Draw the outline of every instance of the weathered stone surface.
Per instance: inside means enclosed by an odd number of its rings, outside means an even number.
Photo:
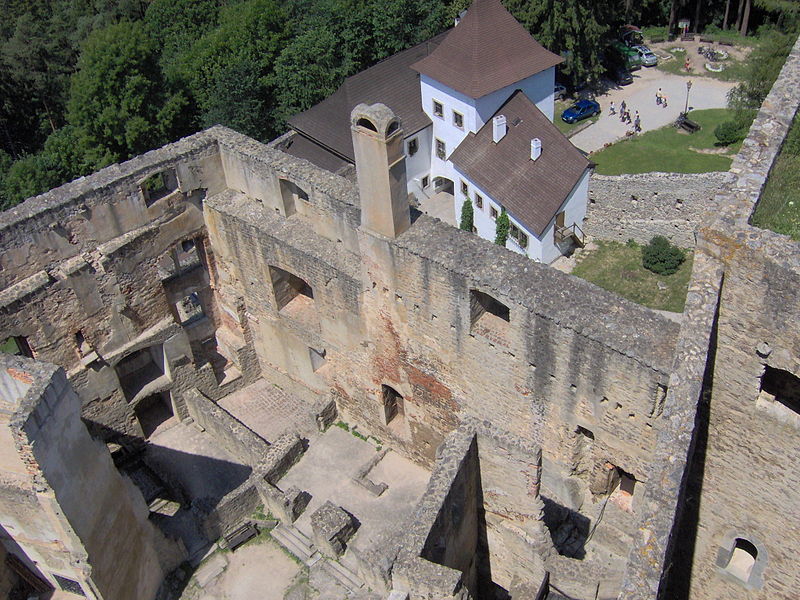
[[[357,519],[342,508],[334,505],[331,501],[327,501],[311,514],[311,524],[315,545],[324,554],[335,559],[342,555],[347,547],[347,543],[359,526]]]

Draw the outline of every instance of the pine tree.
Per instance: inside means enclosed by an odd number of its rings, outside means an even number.
[[[508,237],[510,224],[508,215],[504,207],[496,221],[496,233],[495,244],[505,247],[506,242]]]
[[[468,197],[464,202],[462,206],[460,224],[460,229],[465,231],[472,232],[474,223],[474,212],[471,201]]]

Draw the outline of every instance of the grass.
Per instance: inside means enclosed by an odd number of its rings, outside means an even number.
[[[666,276],[658,275],[647,270],[642,265],[642,247],[637,244],[626,244],[598,241],[596,249],[585,252],[580,256],[579,261],[572,274],[637,303],[655,309],[676,312],[683,312],[692,266],[693,253],[686,251],[686,259],[675,274]],[[658,289],[658,281],[667,286],[665,290]]]
[[[16,342],[13,337],[9,337],[0,343],[0,352],[11,354],[19,354],[19,350]]]
[[[594,123],[600,117],[592,117],[570,124],[564,122],[561,118],[562,112],[573,105],[575,101],[573,100],[561,100],[555,102],[554,123],[559,130],[566,136],[575,129],[582,124],[588,122]]]
[[[704,154],[696,150],[717,150],[714,128],[722,122],[731,119],[733,113],[728,109],[709,109],[690,112],[690,118],[702,126],[701,130],[693,134],[684,133],[671,125],[618,142],[591,155],[591,160],[597,164],[596,172],[605,175],[613,175],[652,172],[700,173],[715,171],[727,171],[730,167],[733,155],[739,150],[740,143],[734,144],[726,149],[726,154]]]
[[[795,241],[800,241],[800,157],[785,153],[779,156],[770,173],[765,188],[759,201],[752,219],[752,224],[758,227],[769,229],[775,232],[791,236]]]
[[[691,62],[694,67],[701,67],[701,73],[687,73],[683,67],[687,52],[671,52],[676,59],[666,61],[660,60],[656,68],[664,72],[689,78],[706,77],[727,81],[739,82],[744,78],[747,67],[746,61],[738,60],[731,57],[722,62],[726,68],[722,71],[717,73],[706,70],[703,66],[707,60],[694,52],[689,52]]]

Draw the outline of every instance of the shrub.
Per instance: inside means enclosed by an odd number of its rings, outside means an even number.
[[[468,197],[464,202],[462,206],[460,224],[460,229],[465,231],[472,232],[474,217],[474,212],[471,201]]]
[[[626,246],[629,248],[634,248],[638,245],[634,239],[630,238],[629,238],[626,243]]]
[[[508,215],[504,207],[502,208],[501,213],[497,218],[496,223],[496,234],[495,243],[501,246],[505,246],[509,233],[510,223]]]
[[[673,245],[664,236],[655,236],[651,240],[642,250],[643,267],[659,275],[669,275],[675,273],[685,258],[683,251],[679,248]]]
[[[734,121],[726,121],[719,124],[714,130],[714,134],[718,141],[719,145],[728,146],[737,142],[742,138],[740,129]]]

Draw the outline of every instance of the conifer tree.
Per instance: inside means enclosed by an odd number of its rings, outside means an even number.
[[[471,200],[466,198],[462,206],[461,212],[460,229],[465,231],[472,232],[474,223],[474,212]]]
[[[496,244],[504,247],[508,237],[510,224],[508,215],[504,207],[501,212],[496,221],[496,235],[495,242]]]

